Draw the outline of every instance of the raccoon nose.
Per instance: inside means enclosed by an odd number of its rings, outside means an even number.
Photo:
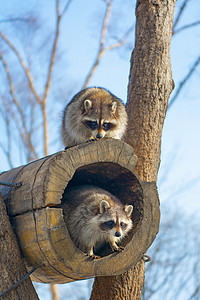
[[[103,135],[98,133],[96,136],[96,138],[101,139],[99,138],[103,138]]]
[[[117,231],[116,233],[115,231],[115,236],[118,237],[122,236],[121,235],[121,233]]]

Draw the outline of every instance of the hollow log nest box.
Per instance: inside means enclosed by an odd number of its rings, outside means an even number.
[[[159,201],[155,182],[148,183],[140,180],[134,170],[137,160],[132,148],[121,140],[107,139],[79,145],[0,174],[0,181],[11,183],[21,182],[21,187],[14,187],[0,186],[1,192],[7,207],[8,213],[19,242],[20,248],[28,270],[38,265],[37,270],[31,275],[31,279],[39,282],[50,283],[64,283],[96,276],[117,275],[123,273],[138,262],[154,240],[159,228]],[[105,251],[100,259],[92,259],[87,256],[79,249],[75,247],[69,235],[63,216],[62,199],[66,189],[83,184],[95,185],[107,190],[118,197],[123,204],[133,204],[132,220],[134,227],[121,245],[126,247],[123,252],[117,253]]]

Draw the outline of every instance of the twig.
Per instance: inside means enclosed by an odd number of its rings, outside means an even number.
[[[70,4],[71,4],[72,0],[68,0],[67,3],[66,3],[64,8],[61,14],[60,15],[62,18],[63,16],[68,9]]]
[[[24,71],[29,83],[30,88],[36,99],[38,103],[41,103],[41,100],[36,91],[33,83],[33,79],[31,75],[30,70],[26,67],[25,63],[22,58],[18,51],[17,50],[14,46],[5,36],[2,32],[0,32],[0,36],[13,51],[18,59]]]
[[[168,105],[168,110],[169,110],[175,101],[179,94],[181,90],[185,84],[189,79],[192,75],[196,69],[200,62],[200,55],[195,62],[192,67],[189,71],[185,78],[181,81],[178,88],[177,89],[175,94],[171,100]]]
[[[43,116],[43,120],[44,136],[44,154],[45,156],[48,155],[48,134],[47,123],[46,104],[47,98],[50,86],[52,74],[53,66],[54,66],[56,50],[58,41],[59,33],[59,31],[61,16],[59,12],[59,0],[57,0],[56,3],[57,20],[56,25],[56,32],[52,50],[51,55],[47,78],[45,86],[44,93],[41,103],[40,102]]]
[[[28,146],[30,150],[34,153],[35,158],[37,158],[37,154],[31,141],[31,138],[26,125],[25,118],[25,117],[21,108],[20,103],[19,103],[15,94],[15,90],[13,85],[12,80],[10,73],[9,68],[5,60],[2,56],[1,51],[0,54],[0,58],[2,62],[6,72],[10,89],[10,93],[12,97],[12,99],[14,103],[17,108],[18,111],[21,118],[23,129],[24,127],[25,134],[28,140]],[[25,141],[25,138],[23,134],[23,138]]]
[[[1,51],[0,54],[0,58],[2,62],[6,72],[9,84],[10,89],[10,93],[17,108],[21,117],[22,121],[22,123],[25,129],[26,129],[25,122],[25,118],[23,112],[19,103],[16,97],[13,84],[12,81],[10,73],[9,68],[5,60],[2,56]]]
[[[174,30],[177,25],[184,10],[188,1],[189,0],[185,0],[182,5],[176,18],[174,21],[173,28],[173,32]]]
[[[126,38],[130,33],[131,32],[133,31],[133,26],[134,25],[130,26],[126,32],[125,32],[123,36],[119,41],[119,42],[109,46],[105,47],[104,49],[105,53],[107,51],[113,50],[112,49],[121,47],[124,43],[125,45],[126,39]]]
[[[30,149],[29,141],[28,143],[27,141],[27,135],[23,133],[22,129],[17,118],[16,119],[16,114],[14,114],[10,108],[10,107],[6,101],[5,102],[3,98],[2,98],[4,105],[6,108],[6,110],[11,116],[14,121],[17,128],[21,137],[21,139],[26,148]],[[34,148],[32,149],[31,147],[32,153],[34,153],[35,157],[33,158],[37,159],[38,157],[37,158],[37,154],[34,149]]]
[[[185,25],[174,31],[174,29],[172,35],[179,33],[184,30],[195,26],[200,25],[200,21],[198,21]]]
[[[5,125],[6,129],[7,143],[7,148],[6,150],[5,144],[1,143],[0,142],[0,146],[6,157],[8,161],[10,168],[13,168],[13,166],[11,158],[11,135],[10,126],[10,122],[7,111],[5,112],[5,116],[3,111],[0,107],[1,114],[2,112],[2,118],[3,116],[6,126]],[[4,98],[3,96],[2,98]]]
[[[18,17],[14,18],[2,19],[0,19],[0,23],[16,22],[25,22],[28,20],[25,18]]]
[[[104,18],[103,23],[102,29],[100,37],[100,46],[95,60],[87,76],[83,85],[83,88],[86,88],[88,85],[96,69],[99,64],[100,60],[105,53],[114,49],[119,48],[124,44],[125,44],[126,38],[130,33],[133,29],[133,26],[132,26],[126,31],[121,39],[119,39],[119,41],[111,45],[107,46],[105,46],[105,40],[108,27],[108,22],[111,10],[112,1],[105,1],[103,2],[107,3],[107,7]]]
[[[59,300],[59,297],[58,288],[57,284],[50,284],[50,289],[52,296],[52,300]]]
[[[111,10],[111,8],[113,0],[106,2],[107,4],[106,12],[105,13],[102,28],[100,38],[100,46],[98,51],[97,56],[89,72],[83,85],[83,88],[85,88],[87,87],[92,76],[94,72],[98,65],[101,58],[104,53],[105,49],[104,46],[105,42],[105,38],[108,27],[108,22]]]
[[[47,99],[47,96],[48,94],[51,81],[52,72],[55,59],[55,55],[58,41],[59,32],[59,28],[61,17],[61,15],[59,13],[59,0],[57,0],[56,10],[57,12],[56,32],[54,41],[51,55],[50,62],[48,69],[48,74],[45,86],[44,94],[42,100],[43,103],[45,103]]]

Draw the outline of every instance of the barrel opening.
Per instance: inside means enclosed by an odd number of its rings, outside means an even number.
[[[92,185],[97,186],[108,191],[112,194],[119,198],[124,205],[129,204],[133,205],[132,222],[133,220],[133,229],[128,235],[122,242],[122,247],[129,243],[131,239],[134,234],[139,228],[142,222],[143,216],[143,192],[141,184],[138,178],[129,170],[123,167],[116,163],[108,163],[102,162],[100,163],[95,163],[80,167],[75,172],[72,178],[69,182],[65,190],[83,185]],[[103,249],[101,249],[99,255],[103,256],[107,255],[111,253],[110,249],[104,245]]]

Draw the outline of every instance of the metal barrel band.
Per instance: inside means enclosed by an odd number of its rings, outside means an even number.
[[[150,262],[151,261],[151,257],[149,255],[145,254],[142,256],[142,258],[144,261],[145,262]]]
[[[35,267],[27,273],[18,281],[5,291],[4,292],[0,294],[0,298],[1,297],[10,291],[13,290],[21,283],[31,275],[38,267]]]
[[[22,182],[13,183],[9,183],[0,181],[0,185],[2,185],[12,187],[18,187],[22,186]]]

